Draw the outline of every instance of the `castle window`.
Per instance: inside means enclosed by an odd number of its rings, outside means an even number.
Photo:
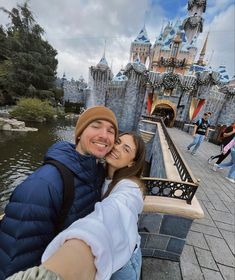
[[[178,53],[179,48],[179,44],[175,43],[173,46],[171,55],[172,57],[176,57]]]

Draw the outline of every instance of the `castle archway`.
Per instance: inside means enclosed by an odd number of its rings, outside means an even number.
[[[154,116],[159,116],[163,118],[164,120],[165,125],[168,127],[173,127],[174,122],[176,117],[176,105],[172,102],[168,100],[164,100],[164,99],[162,100],[158,100],[158,101],[152,114]]]

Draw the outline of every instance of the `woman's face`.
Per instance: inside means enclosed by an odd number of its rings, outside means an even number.
[[[110,153],[106,156],[106,161],[109,165],[109,167],[111,167],[115,170],[128,166],[129,168],[132,164],[136,154],[136,147],[132,136],[127,134],[120,136],[120,142],[115,144],[113,148]]]

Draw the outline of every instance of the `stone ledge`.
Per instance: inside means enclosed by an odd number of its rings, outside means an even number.
[[[204,213],[195,195],[190,205],[184,200],[183,200],[172,198],[156,196],[146,196],[144,202],[144,212],[157,213],[169,214],[183,217],[191,219],[199,219],[204,217]]]
[[[176,180],[181,180],[179,173],[176,166],[175,167],[175,162],[173,158],[167,142],[166,137],[163,130],[161,125],[158,122],[157,127],[158,125],[158,130],[160,142],[161,147],[164,161],[167,179],[175,181]]]

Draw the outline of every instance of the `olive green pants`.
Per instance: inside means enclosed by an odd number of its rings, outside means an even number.
[[[25,271],[23,271],[16,273],[13,275],[7,278],[6,280],[63,280],[62,278],[53,272],[50,271],[46,269],[42,266],[38,266],[40,267],[35,267],[28,269]]]

